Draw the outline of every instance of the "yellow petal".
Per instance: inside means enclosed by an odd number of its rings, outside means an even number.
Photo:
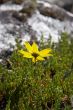
[[[33,53],[38,53],[38,45],[34,42],[32,45],[32,49]]]
[[[52,51],[49,47],[48,49],[41,50],[39,53],[40,56],[45,57],[49,56],[51,54],[48,54]]]
[[[20,50],[18,51],[19,53],[24,55],[24,50]]]
[[[34,56],[32,59],[32,63],[33,61],[35,64],[36,60]]]
[[[36,61],[40,60],[41,61],[46,60],[40,56],[39,55],[36,59]]]
[[[26,48],[28,51],[28,52],[32,52],[32,46],[27,42],[24,43],[24,44]]]
[[[24,56],[22,57],[31,58],[34,56],[30,55],[32,54],[23,50],[20,50],[19,53],[20,53]]]
[[[52,54],[48,54],[48,56],[54,56]]]

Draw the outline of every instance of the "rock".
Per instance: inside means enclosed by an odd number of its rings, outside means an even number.
[[[19,12],[23,13],[27,13],[29,17],[32,13],[33,13],[36,8],[37,4],[36,6],[36,1],[31,1],[33,0],[29,1],[31,0],[25,0],[24,3],[23,9]]]
[[[73,4],[73,0],[38,0],[41,1],[47,2],[46,1],[48,2],[59,6],[62,7],[67,4],[68,5],[69,4]]]
[[[63,8],[68,11],[72,13],[73,13],[72,9],[73,11],[73,4],[66,4],[61,8]]]
[[[17,13],[19,12],[12,10],[7,10],[5,11],[1,11],[0,14],[0,19],[1,23],[5,24],[3,23],[7,24],[10,23],[17,24],[21,23],[19,21],[21,20],[15,18],[17,17],[14,16],[12,16],[16,14],[17,16],[16,12]]]
[[[73,0],[54,0],[54,2],[57,6],[58,5],[62,7],[66,5],[73,4]]]
[[[12,16],[21,22],[25,22],[27,19],[27,14],[26,13],[22,14],[24,13],[14,12]]]
[[[71,11],[73,14],[73,5]]]
[[[59,7],[59,6],[48,3],[38,3],[39,5],[38,4],[38,8],[40,12],[40,13],[46,16],[50,16],[57,19],[62,20],[68,20],[73,21],[73,14],[70,13]]]
[[[2,4],[9,1],[11,0],[0,0],[0,4]]]
[[[3,2],[3,0],[0,0],[0,4],[4,3]]]
[[[13,3],[19,4],[23,3],[24,0],[14,0]]]
[[[73,2],[73,0],[39,0],[40,2],[44,1],[42,2],[47,2],[52,4],[60,6],[62,8],[63,8],[68,11],[72,12]]]
[[[14,0],[13,3],[20,4],[24,3],[25,5],[25,2],[29,2],[27,1],[31,2],[35,2],[37,0]]]
[[[0,53],[0,59],[3,59],[4,60],[10,57],[13,52],[12,50],[8,49],[6,50],[2,50]]]

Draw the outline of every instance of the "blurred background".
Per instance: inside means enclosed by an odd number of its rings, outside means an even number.
[[[23,41],[40,41],[42,35],[44,36],[44,40],[46,40],[50,37],[48,36],[52,36],[52,41],[54,42],[58,42],[58,40],[60,37],[61,32],[66,32],[72,36],[73,34],[73,0],[0,0],[0,52],[4,50],[11,49],[13,50],[14,49],[16,44],[15,39],[19,39],[19,41],[23,43]]]

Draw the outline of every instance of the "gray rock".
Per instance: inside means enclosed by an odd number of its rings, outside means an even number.
[[[73,11],[73,0],[37,0],[41,2],[43,1],[44,2],[49,2],[49,3],[57,5],[63,8],[68,11],[72,12],[73,13],[72,9]]]
[[[24,0],[13,0],[13,3],[19,4],[23,3]]]
[[[0,0],[0,4],[6,3],[7,2],[11,0]]]
[[[42,1],[46,2],[46,1],[50,3],[58,5],[62,7],[63,6],[67,4],[73,4],[73,0],[39,0],[37,1]]]
[[[17,12],[14,12],[12,16],[21,22],[25,22],[27,19],[28,18],[26,13],[22,14],[24,13],[20,13],[16,11]]]
[[[65,31],[69,33],[71,33],[72,30],[73,32],[73,23],[69,21],[70,22],[61,21],[57,19],[53,19],[52,17],[42,15],[42,13],[41,15],[37,9],[35,12],[36,13],[33,13],[36,8],[34,7],[38,4],[35,4],[35,2],[30,2],[30,0],[24,0],[27,1],[20,5],[15,4],[11,4],[11,5],[7,3],[0,6],[0,53],[1,51],[1,50],[5,49],[9,49],[10,48],[15,49],[16,44],[15,39],[17,38],[22,41],[28,41],[32,40],[30,41],[36,40],[34,41],[38,40],[39,41],[41,37],[42,34],[44,34],[44,36],[45,40],[49,38],[49,35],[51,35],[53,39],[53,41],[57,42],[59,37],[60,37],[60,33]],[[59,11],[58,15],[59,14],[58,16],[61,16]],[[26,10],[29,9],[29,11],[27,12],[24,11],[28,11]],[[30,18],[29,15],[32,14],[32,15]],[[31,9],[32,9],[31,12],[30,9]],[[28,3],[29,1],[29,5]],[[42,8],[41,6],[40,8]],[[35,5],[32,5],[33,4]],[[25,21],[27,22],[24,22]]]
[[[9,57],[9,55],[10,57],[13,51],[9,49],[7,50],[2,50],[0,54],[0,59],[5,59]]]
[[[36,1],[30,0],[25,0],[23,4],[23,9],[19,12],[23,13],[27,13],[28,17],[29,16],[35,11],[36,7],[37,6]]]
[[[73,14],[70,13],[66,11],[62,8],[56,5],[48,3],[38,3],[38,8],[41,14],[42,14],[46,16],[50,16],[57,19],[62,20],[68,20],[73,21]]]

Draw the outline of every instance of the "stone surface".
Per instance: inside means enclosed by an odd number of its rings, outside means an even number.
[[[26,21],[28,17],[26,13],[22,14],[24,13],[20,13],[16,11],[12,14],[12,16],[21,22],[25,22]]]
[[[46,2],[46,1],[50,3],[58,5],[62,7],[63,6],[67,4],[73,4],[73,0],[39,0],[37,1],[42,1]]]
[[[25,0],[27,1],[19,5],[12,3],[14,4],[7,3],[0,5],[0,53],[1,51],[1,50],[10,49],[8,48],[13,49],[14,49],[16,44],[15,39],[18,38],[20,42],[21,41],[23,42],[21,43],[22,45],[24,41],[31,41],[29,40],[33,41],[34,39],[34,41],[38,40],[38,43],[41,38],[42,34],[44,35],[44,39],[47,40],[49,37],[50,34],[52,37],[52,41],[57,42],[59,37],[60,37],[60,33],[65,31],[69,33],[70,35],[73,31],[73,22],[69,21],[70,20],[66,21],[61,21],[58,19],[57,18],[55,19],[50,16],[45,16],[41,14],[38,10],[37,8],[36,10],[34,6],[33,9],[33,10],[29,12],[29,11],[26,10],[28,9],[32,9],[31,6],[32,8],[30,1],[31,0]],[[29,18],[30,13],[32,13],[30,17]],[[29,1],[29,5],[28,3]],[[46,5],[48,5],[47,3]],[[59,14],[58,16],[60,16]],[[49,5],[50,7],[50,4]]]
[[[54,42],[58,42],[58,40],[60,37],[61,32],[66,32],[71,35],[71,34],[73,31],[73,22],[69,21],[61,21],[57,19],[55,19],[51,17],[45,16],[41,14],[37,11],[34,15],[33,13],[33,15],[30,19],[29,17],[28,24],[32,27],[32,31],[33,29],[37,34],[37,36],[36,36],[38,40],[40,40],[42,35],[44,36],[44,40],[47,40],[49,37],[50,34],[52,37],[52,41]]]
[[[13,0],[13,3],[19,4],[23,3],[24,0]]]
[[[49,2],[49,3],[57,5],[63,8],[68,11],[72,12],[73,2],[73,0],[39,0],[37,1],[44,2]]]
[[[50,16],[57,19],[62,20],[68,20],[73,21],[73,14],[70,13],[66,11],[62,8],[56,5],[55,5],[48,3],[38,3],[38,8],[41,14],[42,14],[46,16]]]
[[[11,0],[0,0],[0,4],[2,4],[6,2],[9,2]]]
[[[37,5],[36,2],[36,1],[29,0],[25,0],[23,4],[23,9],[19,12],[24,13],[28,13],[26,14],[30,16],[35,10]]]

